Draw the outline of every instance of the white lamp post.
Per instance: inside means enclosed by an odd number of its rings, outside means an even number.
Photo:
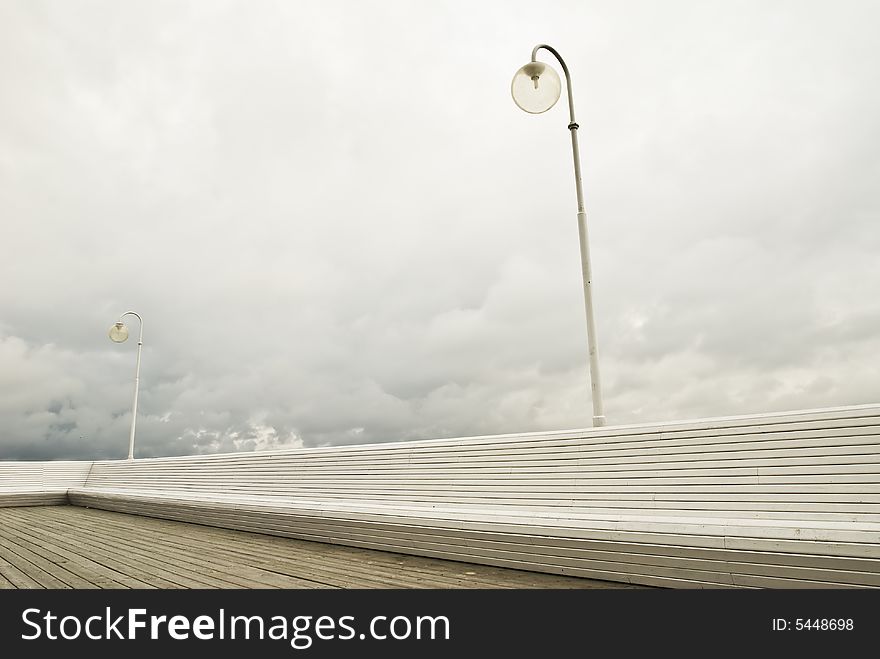
[[[595,322],[593,310],[590,256],[584,206],[578,142],[570,75],[567,65],[555,49],[545,44],[540,44],[533,49],[530,62],[517,71],[511,85],[511,93],[516,104],[525,111],[534,114],[546,112],[556,103],[561,93],[560,78],[552,68],[536,59],[537,50],[545,49],[555,56],[564,71],[566,81],[570,118],[569,128],[571,136],[578,208],[577,214],[584,295],[586,315],[593,412],[593,425],[597,427],[605,425],[598,360],[598,353]]]
[[[135,435],[137,407],[139,384],[139,373],[141,358],[141,350],[143,343],[143,323],[141,317],[133,311],[129,311],[120,316],[120,320],[113,325],[109,331],[109,336],[111,340],[117,343],[121,343],[127,340],[129,333],[128,329],[124,324],[121,319],[127,315],[132,315],[138,318],[140,328],[137,351],[135,381],[132,411],[132,416],[129,445],[128,460],[133,460],[134,441]]]

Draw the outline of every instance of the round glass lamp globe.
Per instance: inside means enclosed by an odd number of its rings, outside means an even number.
[[[124,342],[129,336],[128,328],[122,322],[117,322],[109,329],[109,336],[112,341],[119,343]]]
[[[541,62],[530,62],[517,71],[511,83],[511,92],[516,105],[526,112],[536,114],[545,112],[554,106],[561,94],[561,82],[557,73],[549,66]]]

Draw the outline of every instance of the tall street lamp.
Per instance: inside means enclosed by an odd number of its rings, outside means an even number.
[[[557,102],[561,93],[560,77],[550,66],[536,60],[536,54],[541,49],[547,50],[557,59],[565,74],[570,118],[569,127],[571,138],[578,208],[577,214],[584,296],[586,315],[593,412],[593,426],[605,426],[598,359],[598,351],[592,297],[591,268],[584,205],[577,133],[578,125],[575,120],[574,107],[570,75],[567,65],[556,50],[549,45],[541,44],[533,48],[531,61],[517,71],[511,84],[511,92],[516,105],[528,113],[539,114],[547,111]]]
[[[134,394],[133,398],[128,460],[133,460],[134,441],[135,435],[137,407],[139,384],[139,373],[141,358],[141,351],[143,343],[143,323],[140,315],[133,311],[129,311],[121,315],[119,320],[109,329],[109,336],[112,341],[119,343],[126,341],[129,335],[129,331],[121,319],[128,315],[134,315],[139,321],[139,328],[140,328],[137,351],[135,381]]]

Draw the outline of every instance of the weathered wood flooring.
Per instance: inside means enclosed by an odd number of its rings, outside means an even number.
[[[0,508],[0,588],[608,588],[635,587],[601,581],[527,572],[283,538],[70,506]]]

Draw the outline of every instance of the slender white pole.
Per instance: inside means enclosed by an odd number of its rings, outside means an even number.
[[[587,327],[587,332],[593,413],[593,425],[599,428],[607,423],[604,414],[598,356],[597,335],[593,308],[591,264],[582,185],[579,149],[577,133],[578,125],[575,120],[573,99],[570,74],[567,65],[556,50],[544,43],[533,48],[532,61],[536,61],[536,52],[542,48],[554,55],[562,67],[566,80],[570,117],[569,129],[571,137],[578,208],[577,217],[578,225],[583,287]]]
[[[577,131],[576,127],[570,130],[571,136],[575,167],[575,174],[578,199],[578,211],[577,215],[586,319],[591,380],[591,393],[593,409],[593,426],[598,427],[604,426],[606,422],[604,414],[598,358],[597,336],[593,306],[591,264],[586,217],[584,208],[577,136]]]
[[[137,409],[139,386],[139,374],[141,359],[141,353],[143,342],[143,323],[141,318],[136,312],[127,312],[122,316],[129,315],[133,315],[137,317],[139,321],[140,327],[137,351],[135,381],[132,409],[132,416],[129,445],[128,460],[133,460],[134,443],[135,437]]]

